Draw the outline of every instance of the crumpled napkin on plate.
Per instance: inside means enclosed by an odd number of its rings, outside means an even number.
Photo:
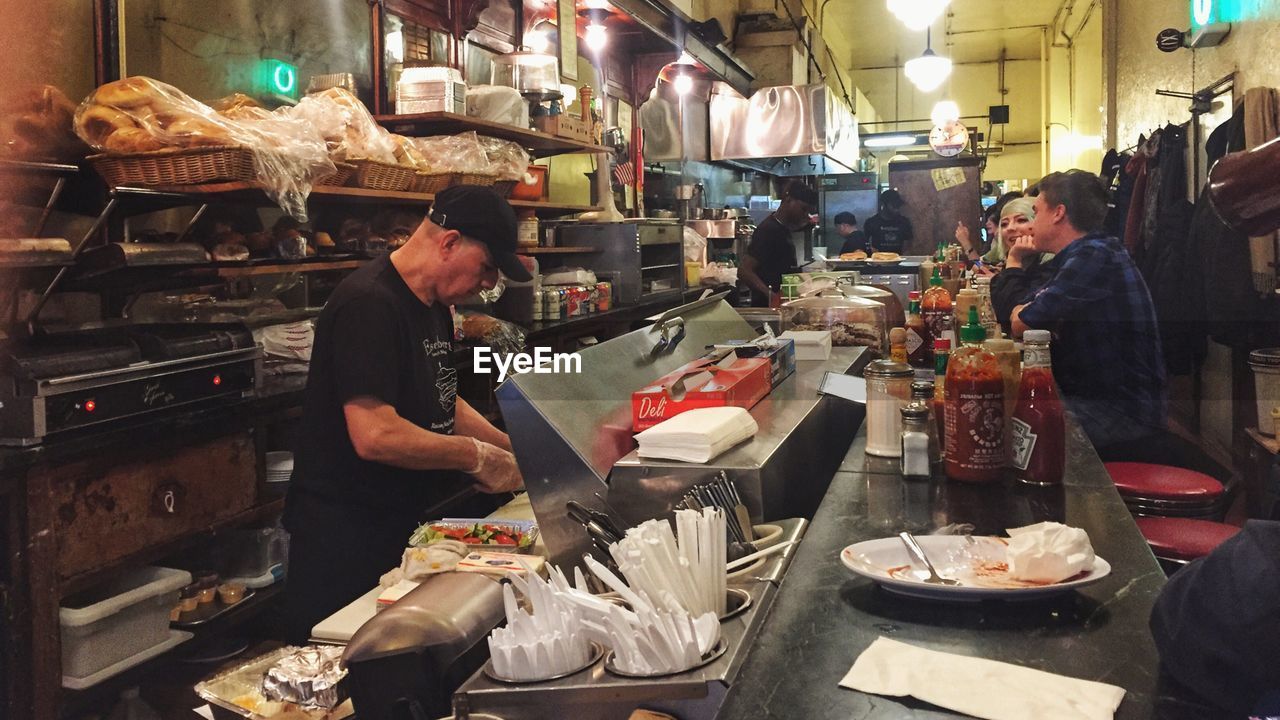
[[[1052,718],[1056,720],[1111,720],[1125,693],[1123,688],[1097,682],[1078,679],[1007,663],[928,650],[880,637],[858,657],[853,666],[840,682],[840,686],[867,693],[891,696],[911,696],[938,706],[987,720],[1027,720],[1033,718]]]
[[[1095,560],[1095,554],[1087,534],[1083,529],[1071,527],[1054,522],[1043,522],[1037,524],[1007,530],[1010,537],[1006,552],[1009,575],[1015,579],[1045,583],[1056,583],[1092,568]]]

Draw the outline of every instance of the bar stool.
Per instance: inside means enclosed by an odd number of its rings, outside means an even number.
[[[1224,485],[1209,475],[1179,467],[1135,462],[1109,462],[1104,465],[1119,492],[1133,515],[1142,515],[1219,520],[1223,513],[1222,500],[1224,493]]]
[[[1240,528],[1223,523],[1186,518],[1151,517],[1139,516],[1134,519],[1157,558],[1168,574],[1191,561],[1207,555],[1220,544],[1239,532]]]

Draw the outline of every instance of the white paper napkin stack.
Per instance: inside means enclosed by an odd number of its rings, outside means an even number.
[[[1007,530],[1010,539],[1006,552],[1010,578],[1042,583],[1057,583],[1094,567],[1095,555],[1087,534],[1083,529],[1071,527],[1054,522],[1043,522],[1037,524]]]
[[[685,462],[706,463],[735,445],[755,435],[759,427],[747,410],[740,407],[725,406],[689,410],[643,431],[636,435],[639,457],[667,459]]]
[[[986,720],[1027,720],[1033,718],[1052,718],[1056,720],[1111,720],[1125,693],[1124,689],[1112,685],[1068,677],[1007,663],[928,650],[880,637],[859,656],[851,669],[840,682],[841,686],[867,693],[890,696],[911,696],[935,705]]]

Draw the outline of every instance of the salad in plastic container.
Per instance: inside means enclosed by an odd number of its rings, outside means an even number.
[[[443,540],[454,540],[475,546],[479,549],[498,550],[505,552],[527,553],[531,551],[540,531],[535,521],[462,518],[447,518],[422,524],[409,538],[409,546],[424,547]]]

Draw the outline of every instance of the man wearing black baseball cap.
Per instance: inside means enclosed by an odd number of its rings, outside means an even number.
[[[483,517],[494,505],[480,494],[510,492],[523,485],[508,438],[457,395],[457,372],[449,363],[453,329],[450,306],[496,284],[499,271],[515,281],[527,281],[532,276],[515,255],[517,226],[510,204],[488,187],[458,186],[439,193],[428,215],[403,247],[366,265],[340,283],[317,320],[303,414],[283,523],[291,534],[289,574],[286,589],[286,630],[291,642],[306,642],[313,625],[379,584],[379,576],[398,565],[411,533],[423,520],[441,516]]]

